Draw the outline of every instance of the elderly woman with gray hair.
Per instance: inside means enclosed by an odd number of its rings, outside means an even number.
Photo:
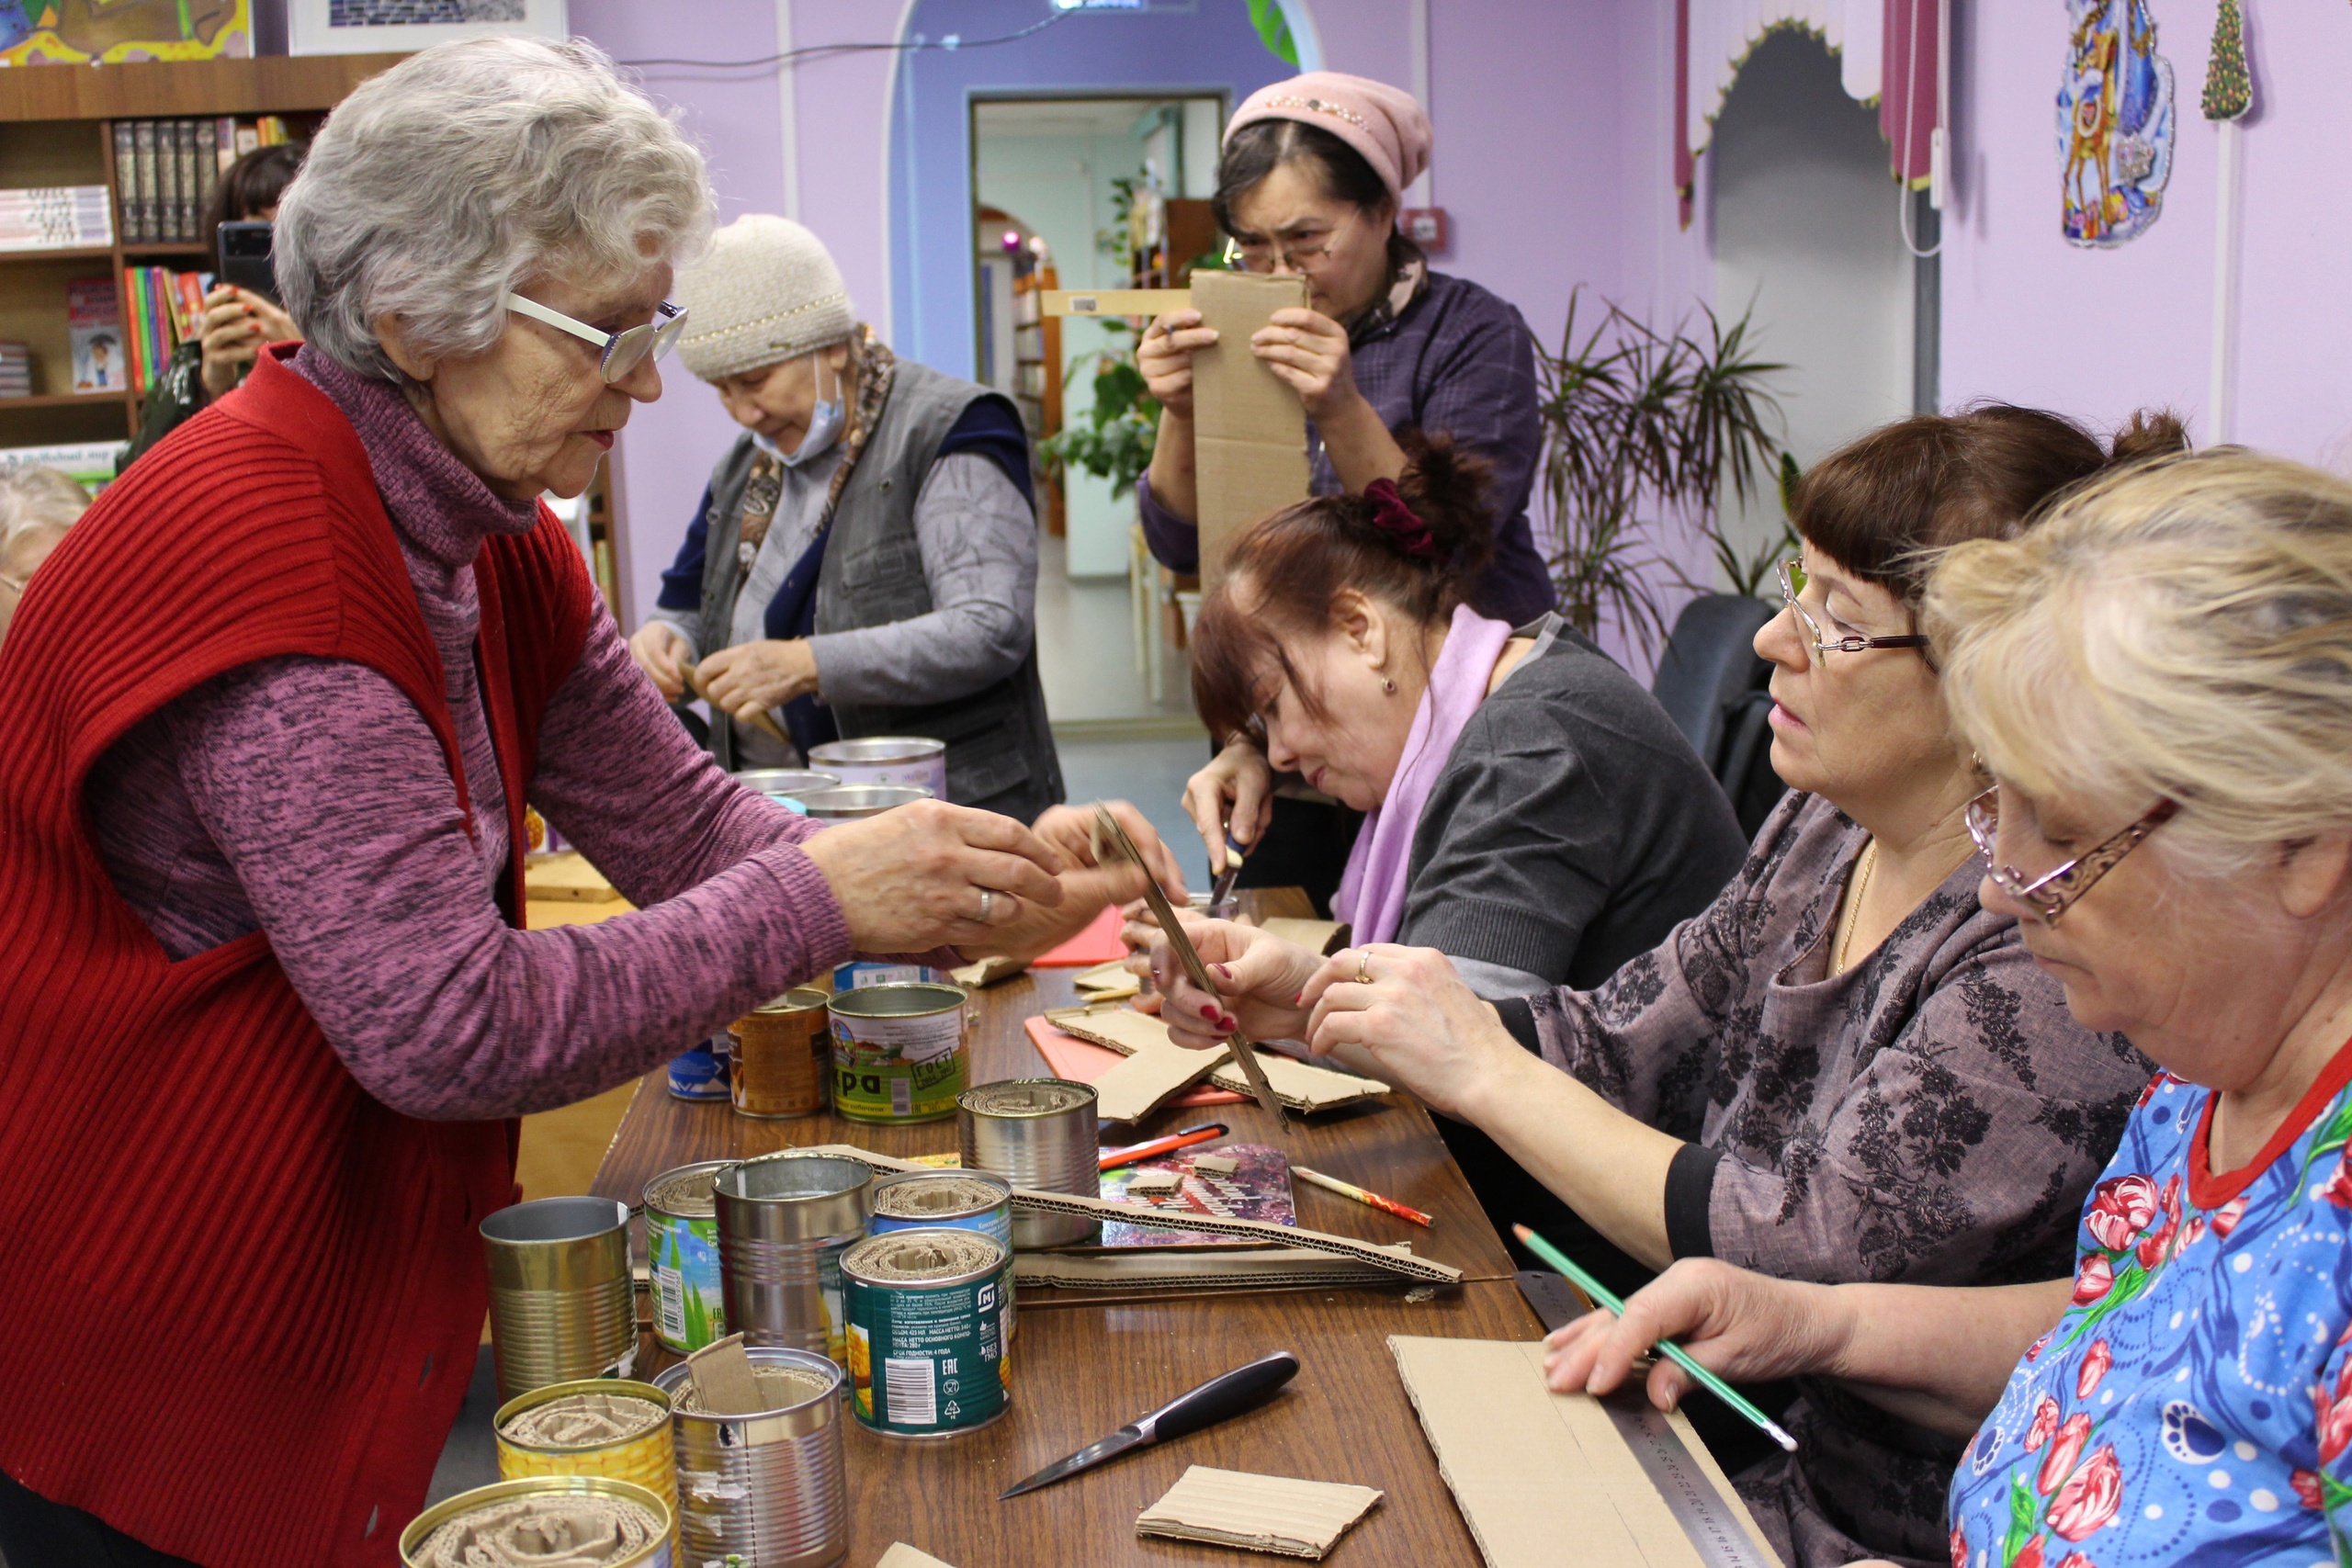
[[[496,39],[427,50],[362,85],[337,109],[282,204],[276,238],[287,307],[303,334],[113,486],[46,565],[0,660],[0,1308],[18,1327],[0,1350],[0,1551],[13,1567],[197,1560],[216,1568],[391,1562],[471,1376],[487,1296],[476,1225],[514,1198],[514,1117],[613,1088],[851,953],[1035,951],[1142,885],[1133,874],[1080,866],[1008,818],[933,802],[824,831],[730,783],[686,737],[639,671],[541,494],[578,495],[635,405],[660,394],[659,356],[679,327],[671,276],[707,239],[711,203],[697,151],[591,46]],[[590,855],[639,909],[590,929],[522,930],[521,818],[526,800]]]

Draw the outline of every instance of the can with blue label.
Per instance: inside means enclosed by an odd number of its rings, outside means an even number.
[[[688,1101],[731,1102],[730,1077],[727,1037],[723,1032],[703,1046],[683,1054],[668,1064],[667,1087],[673,1096]]]
[[[713,1185],[717,1177],[736,1162],[715,1159],[674,1168],[651,1179],[644,1191],[645,1233],[650,1276],[655,1334],[663,1348],[682,1355],[704,1348],[727,1335]]]
[[[988,1235],[963,1229],[922,1228],[873,1235],[846,1250],[841,1259],[854,1410],[862,1425],[880,1434],[902,1437],[951,1436],[991,1424],[1009,1408],[1009,1321],[1012,1287],[1011,1249]]]
[[[982,1171],[956,1168],[908,1172],[877,1179],[872,1190],[874,1211],[868,1225],[872,1234],[922,1228],[951,1228],[970,1230],[989,1236],[1011,1251],[1011,1182],[1001,1177]],[[1007,1340],[1017,1331],[1012,1302],[1008,1295],[1004,1318]]]
[[[832,988],[836,993],[883,985],[950,983],[946,975],[930,966],[854,959],[836,966],[832,974]]]

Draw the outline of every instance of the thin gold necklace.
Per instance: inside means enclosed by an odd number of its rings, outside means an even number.
[[[1849,957],[1853,939],[1860,922],[1861,908],[1878,856],[1878,843],[1873,838],[1865,852],[1864,862],[1849,908],[1846,933],[1839,944],[1835,973],[1843,974],[1849,966]]]

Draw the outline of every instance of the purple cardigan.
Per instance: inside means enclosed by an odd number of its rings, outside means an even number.
[[[351,418],[368,453],[445,672],[481,838],[470,838],[439,747],[417,709],[384,676],[350,662],[287,657],[242,667],[198,686],[138,725],[97,761],[84,789],[98,851],[116,886],[175,960],[260,929],[331,1044],[367,1090],[399,1111],[433,1120],[499,1119],[575,1101],[643,1074],[759,1003],[850,955],[849,931],[826,880],[799,845],[817,827],[730,782],[685,732],[632,662],[609,615],[599,609],[580,658],[545,709],[530,801],[639,908],[600,924],[523,932],[502,919],[495,890],[509,852],[502,795],[473,658],[478,609],[472,562],[485,536],[530,527],[535,508],[502,502],[434,438],[390,385],[360,379],[306,348],[293,363]]]
[[[1374,327],[1351,345],[1352,371],[1359,389],[1393,434],[1411,430],[1447,434],[1491,466],[1491,502],[1497,521],[1496,555],[1469,603],[1481,615],[1523,626],[1555,608],[1555,597],[1545,563],[1534,545],[1527,507],[1543,442],[1530,333],[1516,308],[1473,282],[1430,271],[1424,289],[1397,315]],[[1156,501],[1147,477],[1136,485],[1141,519],[1152,555],[1174,571],[1198,571],[1198,530]],[[1335,494],[1343,488],[1310,421],[1311,490],[1316,494]]]

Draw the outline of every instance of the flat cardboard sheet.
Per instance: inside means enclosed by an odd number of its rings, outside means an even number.
[[[1147,1207],[1064,1193],[1040,1191],[1014,1187],[1012,1196],[1016,1209],[1123,1222],[1131,1225],[1242,1237],[1273,1247],[1303,1248],[1368,1265],[1394,1277],[1448,1286],[1460,1283],[1463,1271],[1453,1266],[1353,1238],[1298,1227],[1204,1214],[1187,1210],[1161,1213]],[[854,1159],[877,1171],[899,1172],[933,1168],[847,1145],[809,1145],[804,1152]]]
[[[1123,1000],[1139,994],[1141,987],[1140,977],[1127,968],[1124,960],[1113,960],[1084,970],[1073,976],[1073,986],[1086,1000]]]
[[[895,1542],[877,1562],[875,1568],[952,1568],[949,1564],[903,1542]]]
[[[1587,1395],[1553,1394],[1543,1380],[1544,1344],[1391,1336],[1388,1344],[1441,1468],[1489,1568],[1551,1568],[1562,1561],[1562,1542],[1576,1542],[1575,1561],[1588,1568],[1705,1568],[1701,1556],[1599,1402]],[[1730,1505],[1767,1561],[1778,1561],[1730,1483],[1679,1410],[1668,1418],[1707,1477]]]
[[[1007,955],[992,955],[971,964],[959,966],[949,971],[950,977],[957,984],[971,988],[984,988],[1023,972],[1025,965],[1020,961]]]
[[[1242,527],[1309,494],[1305,411],[1297,394],[1250,350],[1250,340],[1277,310],[1306,304],[1305,279],[1203,270],[1192,276],[1192,303],[1220,341],[1193,355],[1194,435],[1201,568],[1204,591],[1214,590],[1221,577],[1226,545]]]
[[[1136,1518],[1137,1534],[1198,1541],[1316,1560],[1323,1558],[1349,1528],[1383,1499],[1384,1493],[1368,1487],[1255,1474],[1192,1465],[1172,1487]]]
[[[1091,1045],[1119,1052],[1120,1060],[1087,1080],[1097,1089],[1099,1118],[1104,1122],[1135,1122],[1162,1106],[1175,1102],[1228,1056],[1227,1053],[1193,1053],[1174,1046],[1164,1039],[1138,1049],[1123,1051],[1108,1037],[1112,1031],[1080,1032],[1062,1029],[1059,1023],[1050,1018],[1029,1020],[1033,1040],[1046,1053],[1037,1025],[1057,1030]],[[1107,1010],[1102,1016],[1106,1022],[1122,1015]],[[1125,1017],[1142,1019],[1144,1015],[1125,1011]]]
[[[1168,1066],[1138,1070],[1138,1081],[1148,1085],[1161,1082],[1161,1075],[1176,1073],[1181,1061],[1211,1063],[1206,1075],[1215,1085],[1247,1096],[1250,1089],[1246,1077],[1227,1055],[1191,1051],[1173,1045],[1163,1021],[1125,1008],[1091,1007],[1047,1010],[1044,1018],[1064,1032],[1136,1057],[1142,1056]],[[1391,1091],[1388,1084],[1351,1073],[1310,1065],[1265,1050],[1257,1058],[1275,1096],[1290,1110],[1311,1113],[1384,1096]],[[1108,1119],[1113,1114],[1106,1105],[1100,1113]],[[1197,1081],[1197,1072],[1184,1082]]]
[[[1272,917],[1262,922],[1262,929],[1272,935],[1327,956],[1346,945],[1351,928],[1345,922],[1285,917]]]
[[[1031,1039],[1055,1076],[1099,1087],[1104,1077],[1132,1059],[1113,1049],[1067,1033],[1039,1015],[1023,1021]],[[1169,1107],[1190,1108],[1245,1102],[1248,1096],[1202,1084],[1162,1102]],[[1098,1114],[1104,1120],[1116,1120],[1110,1110],[1098,1104]],[[1120,1104],[1125,1103],[1126,1090],[1118,1088],[1113,1099]]]

